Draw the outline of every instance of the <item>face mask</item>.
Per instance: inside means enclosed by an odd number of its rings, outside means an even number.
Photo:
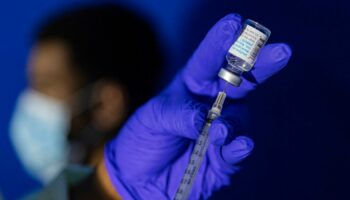
[[[70,114],[67,107],[64,103],[41,94],[31,89],[28,89],[21,94],[17,102],[16,108],[10,126],[11,139],[18,156],[28,173],[38,180],[45,184],[52,180],[64,167],[66,165],[69,151],[66,136],[69,128]]]

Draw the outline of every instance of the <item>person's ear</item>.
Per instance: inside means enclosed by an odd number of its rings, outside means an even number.
[[[128,111],[128,105],[126,96],[127,96],[125,89],[119,84],[113,81],[103,80],[105,81],[100,81],[93,91],[92,96],[92,101],[98,102],[96,107],[92,110],[92,122],[97,130],[103,132],[108,132],[112,131],[116,129],[120,126],[126,115]]]

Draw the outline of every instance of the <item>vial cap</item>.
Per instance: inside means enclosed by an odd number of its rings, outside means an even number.
[[[229,83],[237,87],[241,84],[242,80],[240,76],[233,73],[223,68],[222,67],[218,74],[219,77]]]

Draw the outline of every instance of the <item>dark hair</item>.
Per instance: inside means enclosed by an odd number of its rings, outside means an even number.
[[[53,39],[58,39],[64,42],[68,47],[71,52],[71,56],[73,65],[83,75],[86,80],[86,84],[92,83],[97,80],[102,79],[108,79],[116,81],[122,85],[127,91],[130,99],[130,110],[132,111],[150,98],[154,91],[156,83],[159,78],[161,67],[161,62],[159,49],[156,43],[155,35],[149,24],[129,11],[115,5],[111,4],[91,7],[78,8],[65,12],[50,19],[40,27],[37,35],[36,42],[43,42]]]

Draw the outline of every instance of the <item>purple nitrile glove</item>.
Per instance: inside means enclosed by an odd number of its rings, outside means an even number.
[[[239,15],[228,15],[217,23],[209,32],[186,66],[163,93],[148,102],[134,113],[121,130],[119,136],[111,141],[105,148],[105,163],[108,174],[117,192],[125,199],[172,199],[179,184],[189,160],[195,141],[201,130],[209,106],[195,100],[192,94],[204,96],[214,96],[221,89],[221,83],[217,77],[217,73],[224,62],[226,53],[239,33],[241,21]],[[244,136],[236,136],[239,132],[239,116],[241,111],[239,107],[225,104],[224,111],[232,111],[228,115],[221,117],[214,121],[209,131],[210,135],[210,144],[193,186],[192,192],[190,196],[191,199],[206,199],[216,190],[229,183],[230,177],[237,169],[234,165],[249,155],[254,146],[252,140]],[[291,52],[287,45],[280,44],[266,46],[259,56],[258,60],[252,73],[258,83],[262,82],[285,66],[289,59]],[[241,88],[230,88],[228,95],[232,98],[242,98],[257,85],[244,79]]]
[[[171,199],[173,198],[187,164],[194,145],[194,141],[198,136],[203,124],[208,108],[205,106],[183,96],[163,94],[151,100],[134,114],[122,129],[118,137],[107,145],[105,149],[105,163],[108,174],[118,193],[125,199]],[[236,126],[233,126],[235,119],[230,118],[230,123],[223,119],[214,121],[210,130],[210,145],[198,174],[197,179],[194,185],[191,199],[209,198],[212,192],[229,183],[230,176],[236,169],[233,165],[241,160],[249,154],[253,147],[253,143],[249,138],[242,136],[238,137],[223,148],[221,148],[226,141],[228,134],[235,133]]]
[[[239,15],[230,14],[219,21],[208,33],[192,57],[187,64],[186,68],[183,70],[182,77],[188,89],[195,94],[210,96],[215,97],[218,92],[224,88],[225,81],[218,78],[218,73],[223,65],[227,62],[225,57],[229,49],[239,35],[241,28],[241,19]],[[250,72],[255,79],[256,83],[247,80],[244,76],[241,85],[238,87],[229,86],[226,91],[228,96],[234,99],[245,97],[247,93],[255,89],[256,85],[261,83],[285,67],[288,62],[291,55],[291,50],[288,45],[281,43],[274,44],[269,44],[262,48],[253,69]]]

